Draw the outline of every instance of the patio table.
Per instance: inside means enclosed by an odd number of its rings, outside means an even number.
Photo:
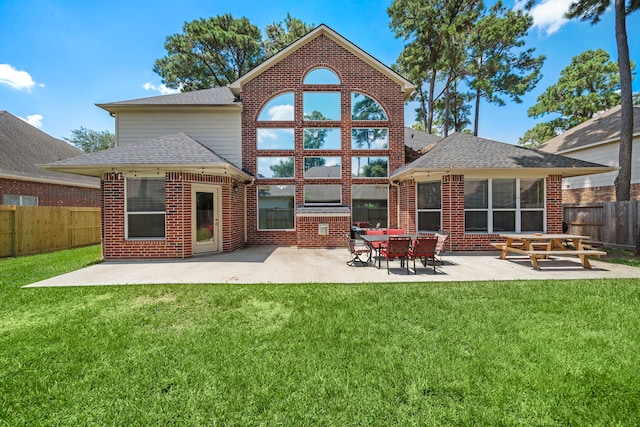
[[[492,245],[501,250],[500,259],[504,260],[509,252],[529,256],[533,269],[540,270],[538,259],[545,259],[553,255],[577,255],[580,259],[582,266],[587,269],[591,268],[588,257],[606,255],[606,252],[602,251],[585,249],[583,245],[583,240],[588,240],[589,236],[569,234],[547,234],[543,233],[521,234],[508,233],[498,235],[502,238],[506,239],[505,243],[492,243]],[[571,241],[575,249],[567,249],[563,244],[567,241]]]

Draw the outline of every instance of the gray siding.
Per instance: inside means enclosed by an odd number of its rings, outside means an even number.
[[[598,145],[579,150],[563,153],[564,156],[611,166],[618,166],[619,144],[618,142]],[[574,189],[613,186],[614,181],[618,174],[618,171],[567,178],[563,178],[563,189]],[[640,183],[640,157],[638,153],[640,149],[640,138],[636,137],[633,143],[631,184]]]
[[[239,168],[242,168],[241,125],[241,111],[229,111],[205,112],[192,111],[178,112],[121,112],[117,114],[116,127],[117,145],[122,146],[181,132],[185,133],[200,143],[206,146]]]

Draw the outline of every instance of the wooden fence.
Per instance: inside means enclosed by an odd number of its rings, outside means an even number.
[[[635,247],[640,225],[640,202],[636,201],[626,202],[605,202],[582,204],[567,204],[563,206],[563,220],[568,226],[568,232],[574,234],[589,235],[592,242],[609,246],[617,246],[631,249]]]
[[[0,206],[0,257],[16,256],[57,250],[90,245],[100,243],[101,235],[101,229],[100,208],[80,207],[21,206]]]

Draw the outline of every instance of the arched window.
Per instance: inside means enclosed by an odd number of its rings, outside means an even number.
[[[369,96],[356,92],[352,92],[351,97],[351,110],[352,120],[388,120],[387,115],[380,104]]]
[[[294,96],[293,92],[289,92],[277,96],[271,99],[260,112],[258,116],[259,121],[294,121]]]
[[[340,84],[340,80],[338,76],[332,71],[326,68],[316,68],[308,73],[305,77],[303,83],[306,84]]]

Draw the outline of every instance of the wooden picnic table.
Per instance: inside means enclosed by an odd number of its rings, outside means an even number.
[[[587,269],[591,268],[588,257],[607,255],[604,251],[585,249],[582,242],[589,239],[589,236],[569,234],[549,234],[543,233],[521,234],[508,233],[510,234],[499,234],[500,237],[507,240],[503,243],[492,243],[492,245],[501,250],[500,259],[505,259],[509,252],[529,256],[533,269],[540,270],[540,266],[537,260],[542,258],[546,259],[553,255],[575,255],[579,257],[583,267]],[[567,249],[564,243],[570,241],[575,249]]]

